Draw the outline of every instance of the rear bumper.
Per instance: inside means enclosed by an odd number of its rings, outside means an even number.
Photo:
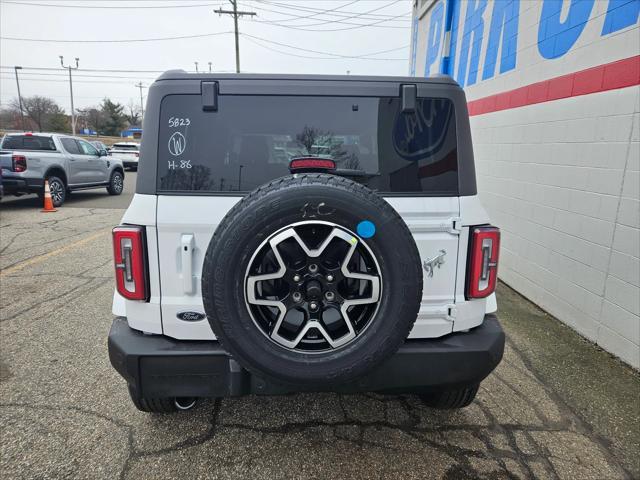
[[[43,190],[44,184],[44,180],[41,178],[35,178],[15,176],[12,175],[3,171],[2,178],[2,184],[5,195],[17,193],[37,193]]]
[[[281,394],[297,391],[318,391],[322,389],[281,385],[263,379],[246,371],[221,348],[219,343],[214,341],[180,341],[161,336],[143,334],[130,328],[122,316],[114,320],[108,339],[109,358],[113,366],[134,389],[147,398],[191,396],[204,397],[221,397],[251,394]],[[488,314],[482,325],[466,333],[455,333],[442,338],[423,340],[408,340],[397,353],[374,371],[354,382],[330,389],[339,392],[385,391],[390,392],[424,392],[435,389],[452,388],[479,383],[490,374],[503,358],[505,335],[495,315]]]

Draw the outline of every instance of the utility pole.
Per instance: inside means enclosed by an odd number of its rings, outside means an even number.
[[[20,66],[14,66],[15,75],[16,79],[18,96],[21,119],[22,130],[25,131],[25,122],[23,106],[21,97],[19,81],[18,73],[18,69],[19,70],[23,68]]]
[[[237,0],[229,0],[233,7],[232,11],[220,9],[213,11],[216,13],[221,14],[228,14],[234,16],[235,43],[236,59],[236,73],[240,73],[240,63],[239,42],[238,21],[238,17],[247,15],[252,17],[257,15],[257,13],[252,11],[237,11]]]
[[[195,63],[194,61],[196,73],[200,73],[198,71],[198,62],[196,61]]]
[[[213,72],[212,71],[212,62],[208,62],[209,69],[209,73]]]
[[[143,82],[140,82],[134,86],[138,87],[140,90],[140,96],[141,116],[141,124],[144,116],[144,109],[143,96],[142,89],[145,88],[147,88],[141,83]]]
[[[79,67],[79,58],[76,56],[75,61],[76,66],[72,68],[71,64],[65,67],[64,62],[63,56],[61,54],[59,57],[62,68],[68,69],[69,75],[70,92],[71,104],[71,114],[72,134],[75,135],[76,133],[76,129],[75,116],[73,96],[72,77],[72,70],[77,70]]]
[[[242,174],[242,170],[244,166],[243,165],[239,165],[238,182],[238,191],[241,191],[241,184]]]

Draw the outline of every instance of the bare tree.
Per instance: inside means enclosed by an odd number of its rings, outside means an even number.
[[[10,105],[3,105],[0,109],[0,129],[5,130],[21,130],[23,127],[21,114],[19,108],[15,108],[13,105],[9,104]],[[31,121],[28,117],[25,120],[25,128],[31,128]]]
[[[60,108],[54,100],[50,98],[36,95],[31,97],[23,97],[22,101],[24,113],[35,123],[36,128],[40,131],[47,128],[48,122],[52,117],[57,116],[64,115],[64,110]],[[11,108],[19,110],[19,103],[17,97],[10,102]]]
[[[355,169],[360,169],[360,164],[358,156],[355,152],[347,151],[342,140],[329,131],[322,131],[316,128],[305,125],[300,133],[296,134],[296,141],[301,148],[299,155],[310,155],[323,157],[327,156],[334,160],[340,168]]]
[[[134,104],[133,100],[129,100],[126,111],[124,115],[127,122],[128,122],[129,126],[133,126],[138,125],[141,119],[141,114],[139,105]]]
[[[94,106],[83,109],[78,109],[79,114],[78,118],[80,122],[90,129],[96,131],[99,135],[105,123],[105,119],[103,114],[99,107]]]

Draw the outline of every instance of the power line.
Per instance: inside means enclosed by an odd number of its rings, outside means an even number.
[[[66,8],[81,9],[161,9],[184,8],[194,8],[215,6],[218,4],[212,3],[196,4],[160,5],[128,5],[124,6],[106,5],[72,5],[60,4],[38,3],[26,2],[9,0],[5,0],[0,3],[4,4],[39,7]]]
[[[284,8],[288,10],[312,13],[321,13],[326,12],[326,10],[302,5],[287,3],[285,4],[277,2],[264,0],[249,0],[257,2],[260,5],[266,5]],[[391,18],[396,16],[385,14],[368,13],[347,11],[334,11],[329,15],[343,18],[352,15],[359,15],[363,17],[369,17],[370,20],[376,20],[380,18]],[[291,16],[301,18],[308,18],[303,16],[297,16],[290,13],[286,13],[279,10],[268,10],[269,11],[283,15]],[[403,16],[410,16],[412,12],[406,12]],[[266,10],[264,7],[258,7],[254,7]],[[376,10],[379,10],[387,7],[384,6]]]
[[[331,9],[327,9],[317,13],[310,15],[305,18],[311,18],[320,15],[325,15],[330,13],[331,12],[335,12],[353,4],[357,3],[358,0],[352,0],[354,1],[347,2],[347,3]],[[258,8],[260,7],[255,7]]]
[[[295,15],[287,13],[283,13],[280,11],[266,8],[262,6],[253,7],[259,10],[275,13],[281,15],[285,15],[292,18],[286,19],[273,20],[275,22],[305,19],[305,20],[322,15],[323,16],[329,16],[333,17],[342,18],[337,10],[339,10],[357,2],[356,0],[332,9],[318,10],[310,15]],[[342,23],[338,20],[334,21]]]
[[[297,26],[289,25],[273,22],[259,21],[259,23],[273,25],[301,31],[314,32],[331,32],[353,30],[367,27],[371,27],[400,28],[404,29],[410,27],[406,26],[382,26],[381,24],[403,16],[406,14],[401,14],[394,17],[390,17],[389,19],[383,19],[368,23],[362,23],[364,24],[350,22],[328,21],[320,23]],[[353,26],[343,28],[329,29],[312,29],[306,27],[328,24],[332,24],[335,23],[349,23]],[[397,3],[402,0],[396,0],[388,4],[371,11],[373,11],[390,6]]]
[[[393,25],[383,25],[377,22],[370,24],[364,24],[352,22],[346,22],[338,20],[334,20],[321,23],[302,25],[290,25],[267,20],[256,20],[255,23],[286,28],[300,31],[317,32],[328,32],[355,29],[353,28],[347,28],[334,30],[324,29],[309,29],[306,27],[318,26],[328,24],[339,24],[355,26],[356,29],[362,27],[388,28],[395,29],[406,29],[410,28],[409,26]],[[383,22],[393,21],[391,20],[383,20]]]
[[[268,50],[285,55],[300,58],[319,60],[338,60],[345,59],[342,57],[324,57],[304,55],[297,54],[289,52],[282,51],[264,44],[258,41],[253,38],[246,38],[248,41]],[[406,58],[399,59],[387,58],[368,58],[350,57],[346,57],[352,59],[374,60],[395,61],[406,61]]]
[[[82,71],[85,72],[100,72],[123,73],[163,73],[169,69],[159,70],[144,70],[126,69],[128,70],[120,69],[93,69],[83,68]],[[47,67],[24,67],[23,65],[23,69],[28,70],[59,71],[59,68]],[[0,69],[13,69],[13,66],[6,66],[0,65]]]
[[[79,73],[75,73],[74,77],[91,78],[96,78],[119,79],[130,79],[139,80],[140,78],[153,80],[157,77],[126,76],[112,75],[95,75]],[[22,75],[41,76],[51,76],[55,77],[66,76],[66,74],[60,73],[31,72],[27,72]]]
[[[296,50],[323,55],[332,55],[331,59],[355,59],[378,60],[406,60],[406,58],[401,59],[379,58],[372,58],[373,56],[384,53],[387,53],[407,48],[408,45],[385,50],[379,51],[358,55],[344,55],[330,52],[307,49],[283,43],[277,42],[260,37],[244,33],[243,36],[280,46],[290,48]]]
[[[279,50],[264,44],[250,37],[246,38],[249,42],[259,46],[259,47],[281,54],[293,57],[300,58],[319,60],[333,60],[340,59],[337,57],[322,57],[296,54]]]
[[[30,7],[40,7],[80,9],[110,9],[115,10],[138,9],[158,9],[163,10],[189,8],[205,8],[220,5],[220,1],[201,3],[192,3],[184,4],[185,0],[60,0],[42,0],[38,1],[24,0],[0,0],[0,4]],[[281,7],[288,9],[312,13],[309,18],[328,11],[327,15],[334,15],[338,17],[359,12],[338,12],[344,5],[328,9],[310,7],[306,4],[320,3],[342,2],[345,0],[296,0],[305,3],[304,7],[298,3],[287,3],[291,0],[285,0],[286,4],[264,0],[242,0]],[[371,14],[367,17],[385,17],[385,14]],[[366,0],[370,2],[381,0]]]
[[[122,81],[111,81],[89,80],[74,80],[74,83],[112,84],[129,84],[132,82]],[[51,83],[49,82],[62,83],[68,83],[68,80],[59,80],[44,78],[26,78],[22,77],[20,81],[35,82],[44,82]],[[2,73],[1,75],[6,75],[1,77],[6,79],[11,78],[8,74]]]
[[[201,34],[167,37],[162,37],[139,39],[100,40],[70,39],[47,39],[25,38],[0,36],[2,40],[35,42],[58,43],[131,43],[146,42],[163,41],[189,39],[209,37],[233,33],[233,31],[226,31],[224,32],[218,32]]]
[[[153,80],[157,79],[158,75],[152,76],[141,75],[131,76],[105,75],[87,75],[81,72],[117,73],[153,73],[160,74],[172,69],[175,69],[179,67],[174,67],[172,68],[166,68],[162,70],[143,70],[103,69],[87,69],[83,68],[79,71],[82,73],[76,73],[75,76],[94,78],[125,78],[139,80],[139,79],[148,80]],[[46,72],[53,71],[59,71],[59,68],[45,67],[22,67],[23,70],[36,70],[33,72],[26,72],[25,75],[49,75],[56,76],[63,75],[65,74],[53,73],[42,73],[42,71]],[[0,69],[13,70],[14,66],[0,66]],[[233,70],[217,70],[216,73],[231,73]]]
[[[316,31],[328,31],[349,30],[349,28],[334,30],[319,29],[317,30],[308,30],[307,27],[311,27],[337,23],[354,26],[358,28],[366,26],[373,26],[381,28],[396,28],[405,29],[409,26],[391,25],[380,25],[383,23],[395,21],[400,17],[407,15],[403,14],[396,16],[391,16],[381,19],[375,18],[367,19],[363,18],[370,13],[393,5],[402,0],[397,0],[385,5],[373,9],[366,12],[354,13],[352,15],[340,17],[340,19],[318,19],[322,22],[307,24],[289,25],[281,22],[286,22],[292,20],[308,19],[312,16],[321,15],[327,11],[318,12],[312,15],[293,15],[270,9],[266,9],[263,7],[256,7],[257,9],[271,12],[292,17],[288,19],[264,20],[256,20],[257,23],[267,24],[277,26],[299,30]],[[355,19],[358,18],[365,20],[377,20],[368,24],[364,23],[348,22],[344,20]]]

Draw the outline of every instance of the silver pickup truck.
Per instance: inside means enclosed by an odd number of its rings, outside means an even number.
[[[42,197],[44,190],[44,181],[48,180],[54,206],[59,206],[64,203],[67,193],[75,190],[105,187],[110,195],[121,195],[124,185],[124,170],[122,161],[108,156],[106,150],[99,150],[83,139],[62,134],[42,133],[18,133],[5,135],[0,145],[0,164],[2,171],[2,184],[5,195],[18,195],[35,193]]]

